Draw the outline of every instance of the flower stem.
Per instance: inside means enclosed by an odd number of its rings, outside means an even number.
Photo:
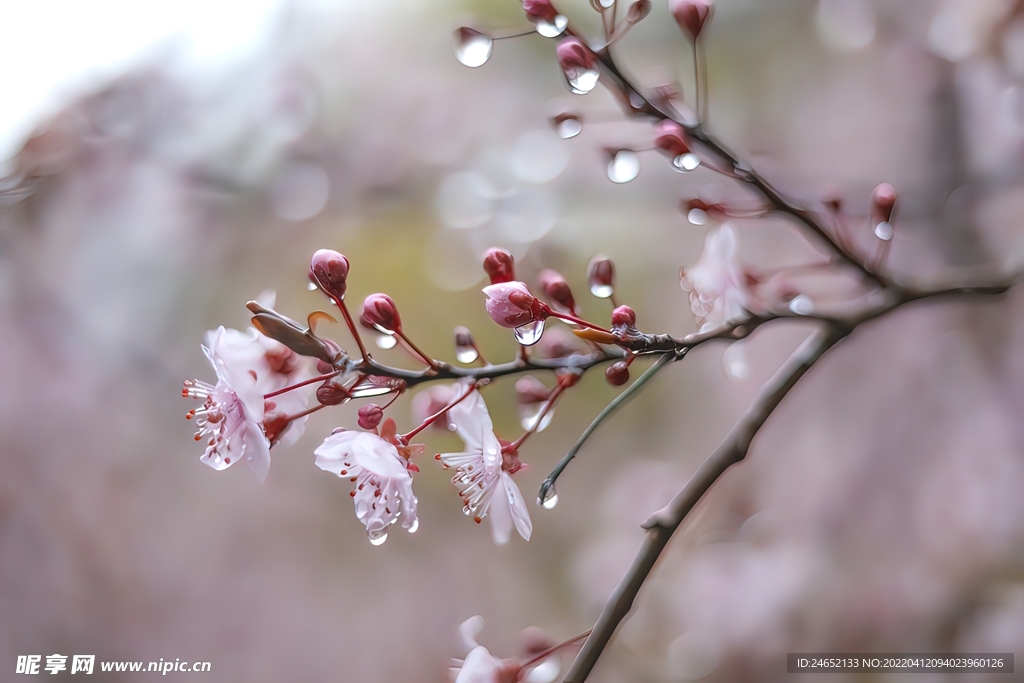
[[[435,361],[428,356],[414,344],[404,332],[400,328],[394,332],[419,358],[431,368],[436,369],[437,365]]]
[[[571,322],[580,326],[590,328],[610,334],[612,334],[610,331],[602,327],[588,322],[570,314],[562,313],[556,311],[552,311],[551,316],[559,318]]]
[[[424,420],[425,421],[409,432],[398,437],[402,442],[407,444],[410,439],[444,415],[453,407],[469,396],[477,387],[473,382],[460,397]]]
[[[318,376],[278,390],[263,395],[265,400],[295,389],[304,386],[329,379],[339,374],[342,371],[338,370],[333,372]]]
[[[508,451],[510,452],[515,451],[526,441],[529,435],[538,431],[543,419],[553,406],[558,397],[564,390],[567,387],[560,382],[554,389],[534,420],[533,426],[527,430],[514,442],[503,448],[503,452]]]
[[[355,325],[343,299],[331,296],[332,298],[339,307],[342,313],[346,323],[350,331],[356,342],[363,360],[371,358],[364,345],[359,332]]]
[[[538,653],[521,665],[522,668],[530,666],[540,661],[561,649],[587,637],[591,634],[592,630],[589,630],[563,642],[548,648],[542,652]]]

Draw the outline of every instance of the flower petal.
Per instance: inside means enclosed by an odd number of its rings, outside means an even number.
[[[528,542],[532,534],[532,523],[527,506],[518,487],[508,472],[502,471],[501,476],[502,481],[509,504],[513,521],[518,532]]]

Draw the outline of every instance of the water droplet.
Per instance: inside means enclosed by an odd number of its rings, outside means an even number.
[[[615,4],[615,0],[597,0],[601,8],[606,9],[611,8]]]
[[[604,299],[610,297],[613,293],[613,286],[599,283],[595,283],[591,285],[590,290],[593,296]]]
[[[561,35],[566,29],[568,22],[567,17],[563,15],[556,15],[551,22],[539,18],[535,23],[536,32],[544,37],[551,38]]]
[[[688,210],[687,219],[691,224],[701,226],[706,224],[709,218],[706,211],[698,208]]]
[[[493,42],[490,37],[482,33],[466,27],[460,27],[455,34],[457,42],[455,53],[457,59],[466,66],[476,68],[487,62],[492,53]]]
[[[599,71],[596,69],[590,69],[583,67],[576,67],[564,72],[564,76],[569,90],[575,94],[586,94],[595,89],[599,79]]]
[[[550,510],[555,508],[558,502],[558,496],[553,483],[549,484],[546,482],[542,485],[542,489],[537,501],[538,505],[546,509]]]
[[[519,410],[521,425],[524,430],[538,432],[543,431],[552,421],[554,412],[553,408],[549,409],[541,420],[538,426],[537,419],[546,402],[540,402],[540,403],[520,405]]]
[[[727,347],[723,353],[722,360],[723,370],[727,377],[738,380],[743,380],[749,378],[750,370],[744,344],[740,342],[735,342]]]
[[[391,387],[374,384],[367,384],[363,385],[358,385],[350,391],[350,398],[364,398],[378,396],[390,393],[392,391]]]
[[[386,328],[377,324],[372,325],[377,331],[383,335],[394,335],[395,331]]]
[[[461,363],[467,364],[475,362],[480,357],[477,349],[471,346],[463,346],[457,347],[456,354],[457,360]]]
[[[368,537],[371,544],[375,546],[380,546],[387,540],[388,534],[386,527],[385,529],[368,532]]]
[[[457,430],[457,426],[453,423],[449,423],[448,426],[449,431],[453,432]]]
[[[672,162],[672,165],[675,170],[679,172],[687,172],[695,170],[700,164],[700,158],[692,152],[679,155],[674,158]]]
[[[310,291],[315,291],[319,288],[318,287],[315,283],[311,282],[310,281],[307,285],[307,289]]]
[[[789,310],[795,314],[800,315],[810,315],[814,309],[813,303],[810,298],[802,294],[793,298],[789,303]]]
[[[463,514],[467,516],[471,515],[472,513],[472,509],[468,504],[463,506]]]
[[[884,241],[888,241],[892,239],[894,232],[893,228],[889,222],[884,221],[877,224],[874,229],[875,236]]]
[[[543,319],[514,328],[514,335],[517,342],[524,346],[530,346],[537,343],[541,338],[544,332],[545,324]]]
[[[636,178],[640,170],[640,163],[638,154],[632,150],[624,149],[614,152],[608,165],[607,172],[608,177],[612,182],[619,183],[625,183],[631,181]]]
[[[379,348],[387,350],[395,347],[397,343],[395,336],[388,334],[382,334],[377,336],[375,343]]]
[[[641,109],[645,106],[646,102],[640,94],[634,90],[630,90],[629,95],[629,102],[630,106],[634,109]]]
[[[555,125],[557,135],[563,139],[569,139],[578,135],[582,130],[583,125],[582,120],[578,117],[570,115],[564,115],[561,117],[556,118]]]
[[[419,523],[418,519],[414,519],[412,523],[408,529],[408,533],[415,533],[417,532],[419,527]]]

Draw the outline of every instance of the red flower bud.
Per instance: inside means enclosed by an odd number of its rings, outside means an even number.
[[[891,218],[893,210],[897,197],[894,187],[888,183],[881,183],[872,191],[870,214],[872,226],[882,222],[888,222]]]
[[[688,142],[688,137],[685,131],[681,125],[674,121],[666,119],[660,122],[656,127],[656,134],[655,145],[673,158],[691,152]]]
[[[550,311],[546,305],[531,294],[526,285],[521,282],[512,282],[493,284],[483,289],[484,294],[488,297],[485,305],[488,313],[495,322],[504,327],[514,328],[549,317]]]
[[[620,386],[629,381],[629,372],[628,365],[623,361],[617,361],[608,367],[605,372],[606,381],[613,386]]]
[[[375,429],[379,425],[383,418],[383,409],[377,404],[372,403],[362,406],[358,411],[358,425],[364,429],[369,430]]]
[[[704,25],[713,13],[713,4],[711,0],[669,0],[669,8],[681,29],[685,33],[692,39],[696,39],[702,31]]]
[[[393,333],[401,330],[401,320],[394,301],[388,295],[381,293],[375,293],[366,297],[360,317],[360,323],[366,327],[386,333]]]
[[[483,262],[483,267],[490,279],[492,285],[511,281],[515,280],[514,261],[512,256],[508,251],[498,248],[492,248],[485,251]]]
[[[623,305],[614,309],[611,319],[613,327],[616,326],[635,326],[636,318],[635,313],[631,307]]]
[[[550,0],[522,0],[523,9],[528,19],[533,22],[542,21],[553,22],[558,13],[552,4]]]
[[[330,296],[340,299],[344,298],[347,286],[346,282],[349,269],[349,263],[345,256],[335,250],[321,249],[315,252],[311,260],[309,275],[310,280]]]
[[[551,269],[544,269],[539,276],[539,282],[541,289],[552,302],[556,304],[556,309],[562,309],[563,313],[576,314],[576,305],[572,294],[568,284],[564,277],[559,273]]]
[[[592,259],[588,267],[588,283],[592,294],[599,298],[607,298],[611,296],[613,292],[614,280],[614,263],[604,255],[599,254]]]
[[[569,37],[560,41],[556,49],[556,56],[562,70],[566,72],[579,69],[591,70],[595,68],[597,59],[593,52],[576,37]]]

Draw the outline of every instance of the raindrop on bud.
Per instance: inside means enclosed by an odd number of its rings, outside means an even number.
[[[568,26],[568,19],[563,15],[557,15],[550,21],[541,19],[533,22],[535,26],[537,33],[544,37],[553,38],[562,34]]]
[[[524,346],[530,346],[537,343],[541,338],[544,332],[545,324],[545,320],[537,320],[514,328],[514,335],[517,342]]]
[[[366,297],[359,320],[361,324],[370,329],[375,329],[385,335],[392,335],[401,330],[401,320],[395,304],[391,297],[382,293],[375,293]]]
[[[396,337],[390,334],[383,333],[376,337],[375,342],[378,347],[384,350],[388,350],[393,348],[397,345],[397,341]]]
[[[471,333],[469,329],[463,326],[455,327],[456,358],[460,362],[466,364],[475,362],[479,357],[479,353],[477,349]]]
[[[617,361],[605,369],[605,375],[607,382],[613,386],[623,386],[629,379],[629,372],[628,365],[623,361]]]
[[[375,546],[381,546],[387,539],[388,535],[387,528],[381,530],[369,531],[368,536],[370,543]]]
[[[582,130],[583,125],[581,116],[563,113],[553,118],[552,123],[558,136],[563,139],[569,139],[578,135]]]
[[[875,226],[874,231],[875,236],[884,241],[888,241],[892,239],[894,232],[892,225],[886,221],[882,221]]]
[[[674,170],[683,173],[695,170],[700,164],[700,158],[695,154],[691,152],[676,156],[672,161],[672,166]]]
[[[556,49],[556,55],[569,89],[576,94],[585,94],[590,92],[596,87],[599,77],[599,71],[597,67],[597,58],[590,49],[577,38],[569,37],[560,41]]]
[[[694,208],[687,211],[687,218],[690,223],[694,225],[701,226],[706,224],[709,218],[708,214],[704,209]]]
[[[588,266],[588,282],[591,293],[598,298],[607,298],[611,297],[613,293],[614,277],[614,264],[610,259],[602,254],[598,254],[592,258]]]
[[[635,151],[627,149],[621,149],[613,152],[607,168],[607,174],[609,179],[613,182],[621,184],[629,182],[636,178],[640,170],[640,164],[639,157]]]
[[[315,291],[319,288],[318,287],[314,282],[309,282],[307,285],[307,289],[310,291]]]
[[[537,499],[537,504],[543,508],[550,510],[555,508],[558,502],[558,496],[553,482],[546,481],[542,485],[540,493]]]
[[[789,303],[788,307],[791,312],[798,315],[810,315],[814,310],[813,303],[810,298],[802,294],[793,298]]]
[[[456,43],[455,54],[458,61],[469,67],[478,67],[487,62],[492,53],[493,41],[489,36],[478,31],[465,27],[460,27],[455,33]]]

